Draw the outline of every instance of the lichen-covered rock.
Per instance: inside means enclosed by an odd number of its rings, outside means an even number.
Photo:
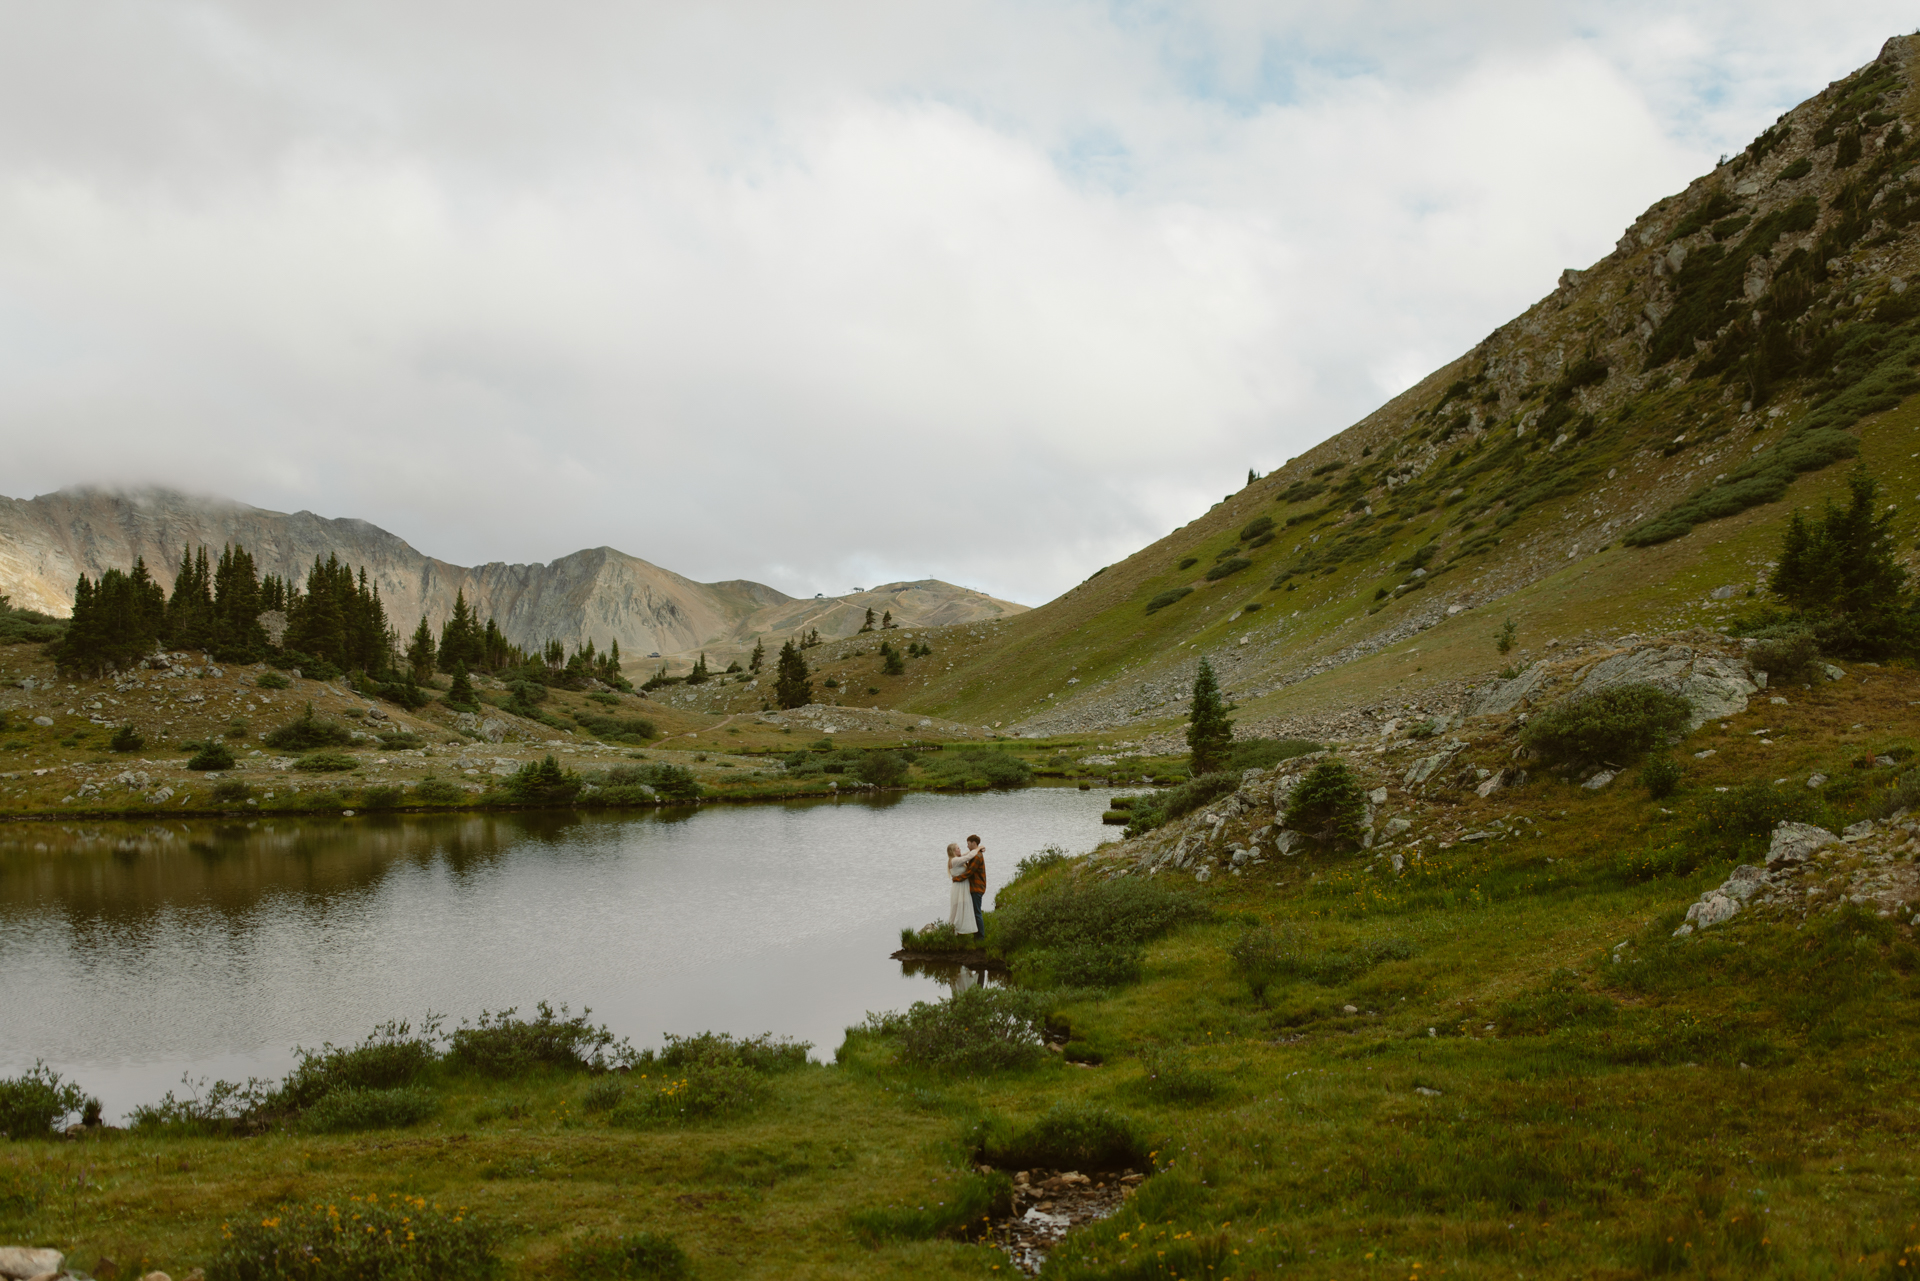
[[[1839,838],[1826,829],[1804,823],[1783,821],[1776,826],[1770,840],[1767,862],[1771,865],[1784,862],[1803,862],[1815,851],[1825,846],[1839,843]]]
[[[1584,695],[1632,684],[1651,684],[1686,697],[1693,710],[1688,729],[1697,729],[1701,724],[1742,712],[1761,687],[1744,660],[1700,652],[1690,645],[1642,646],[1604,658],[1587,668],[1573,687],[1575,695]]]

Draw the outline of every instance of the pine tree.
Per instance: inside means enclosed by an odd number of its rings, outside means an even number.
[[[1191,751],[1190,772],[1195,776],[1220,770],[1227,764],[1232,740],[1232,722],[1228,719],[1213,671],[1207,659],[1201,658],[1192,689],[1192,702],[1186,739]]]
[[[464,662],[455,662],[451,687],[445,699],[448,706],[463,711],[478,711],[478,698],[469,679]]]
[[[705,656],[703,652],[687,677],[686,683],[692,685],[707,683],[710,678]]]
[[[763,666],[765,658],[765,649],[763,640],[757,640],[746,670],[752,673],[759,673]]]
[[[892,619],[890,609],[884,612],[881,624],[882,630],[892,629],[897,626]]]
[[[442,629],[439,648],[438,662],[442,671],[451,672],[457,663],[477,667],[485,662],[485,638],[478,621],[464,599],[464,589],[457,591],[454,609]]]
[[[437,648],[431,627],[423,613],[406,653],[406,660],[415,681],[423,683],[431,679],[435,666]]]
[[[1841,656],[1878,657],[1913,651],[1916,640],[1907,572],[1899,565],[1892,528],[1893,510],[1878,511],[1878,483],[1862,468],[1849,477],[1850,503],[1842,509],[1829,499],[1819,520],[1809,521],[1796,509],[1784,536],[1775,571],[1769,581],[1769,590],[1812,626],[1823,650]]]
[[[875,630],[875,618],[873,610],[869,607],[865,611],[865,616],[863,624],[859,629],[859,632],[864,633]]]
[[[781,709],[800,708],[812,701],[812,685],[808,668],[799,647],[789,640],[783,646],[777,658],[776,698]]]

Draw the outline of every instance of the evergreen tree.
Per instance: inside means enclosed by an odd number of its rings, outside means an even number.
[[[777,701],[782,710],[803,707],[812,701],[812,687],[809,670],[799,647],[790,640],[784,644],[777,658],[775,693]]]
[[[890,609],[885,611],[880,625],[882,630],[892,629],[897,626],[892,619]]]
[[[865,616],[863,624],[859,629],[859,632],[863,633],[875,630],[875,618],[873,610],[870,607],[865,610]]]
[[[416,683],[429,681],[435,669],[437,647],[431,627],[423,613],[406,653],[408,667]]]
[[[197,554],[183,546],[180,568],[176,574],[173,592],[166,605],[165,634],[174,646],[187,648],[207,648],[212,640],[214,606],[210,571],[204,546]]]
[[[214,573],[211,609],[211,646],[217,657],[226,661],[245,662],[257,660],[267,647],[267,635],[258,620],[264,608],[255,561],[243,546],[231,544],[224,547]]]
[[[1224,769],[1229,756],[1232,739],[1232,722],[1228,719],[1213,671],[1207,659],[1201,658],[1192,689],[1192,704],[1186,738],[1191,754],[1190,771],[1195,776]]]
[[[762,669],[765,658],[765,649],[763,640],[757,639],[755,648],[750,657],[747,669],[749,673],[759,673]]]
[[[882,672],[886,675],[900,675],[905,673],[906,669],[901,652],[890,643],[883,641],[879,652],[883,661]]]
[[[448,706],[460,710],[472,712],[478,710],[478,699],[469,678],[464,662],[456,662],[453,670],[451,686],[445,700]]]
[[[73,614],[64,636],[51,653],[60,671],[87,675],[99,675],[111,668],[126,667],[153,652],[159,638],[157,621],[164,613],[164,593],[146,574],[143,564],[136,562],[136,576],[109,568],[93,583],[82,573],[76,583]]]
[[[801,642],[801,648],[809,648],[816,647],[821,643],[817,628],[808,630]]]
[[[454,610],[442,628],[438,660],[441,671],[451,672],[457,664],[475,667],[483,665],[485,660],[485,637],[480,625],[465,600],[464,589],[457,591]]]
[[[1844,509],[1828,500],[1820,518],[1811,521],[1796,509],[1790,520],[1768,589],[1813,628],[1822,648],[1837,655],[1875,657],[1912,652],[1916,638],[1908,574],[1896,560],[1892,510],[1878,511],[1878,485],[1864,469],[1857,469],[1849,478],[1850,502]]]
[[[687,677],[686,683],[692,685],[707,683],[711,679],[705,656],[703,652]]]

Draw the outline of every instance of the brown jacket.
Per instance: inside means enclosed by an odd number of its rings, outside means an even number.
[[[973,851],[965,869],[969,890],[976,893],[984,893],[986,886],[986,875],[984,861],[984,846]]]

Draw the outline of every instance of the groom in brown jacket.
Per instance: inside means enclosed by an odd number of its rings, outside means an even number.
[[[978,835],[971,835],[966,839],[970,857],[964,869],[973,906],[978,938],[983,941],[985,936],[983,908],[983,899],[986,886],[986,874],[984,860],[984,848]]]

